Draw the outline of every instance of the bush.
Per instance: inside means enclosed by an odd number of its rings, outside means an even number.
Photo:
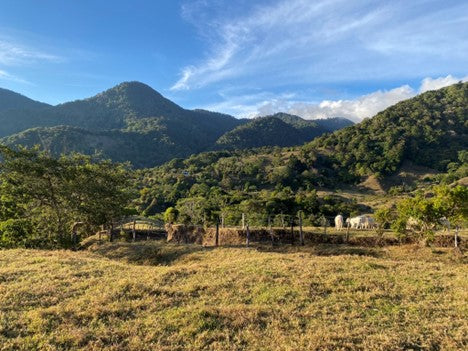
[[[34,236],[34,231],[32,223],[26,219],[9,219],[0,223],[0,247],[8,248],[19,247],[29,247],[32,243],[32,239]]]

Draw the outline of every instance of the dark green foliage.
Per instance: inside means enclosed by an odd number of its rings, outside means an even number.
[[[0,112],[15,109],[39,109],[50,106],[44,103],[39,102],[28,98],[22,95],[6,89],[0,88]]]
[[[10,136],[1,140],[8,145],[22,145],[30,147],[39,144],[41,148],[50,151],[55,155],[75,151],[93,155],[98,153],[115,161],[131,161],[136,167],[145,167],[157,165],[176,157],[183,157],[209,149],[221,135],[244,122],[231,116],[200,110],[186,110],[167,99],[145,84],[128,81],[91,98],[38,109],[30,109],[24,108],[0,112],[0,136]]]
[[[266,148],[253,150],[209,152],[193,156],[185,160],[176,159],[158,168],[139,171],[137,183],[140,188],[139,210],[146,215],[151,215],[165,211],[169,207],[175,207],[178,211],[178,221],[200,224],[213,223],[223,215],[227,224],[239,224],[242,212],[248,214],[249,222],[254,225],[267,223],[268,216],[278,215],[282,213],[286,216],[296,217],[298,210],[304,211],[304,224],[317,223],[321,215],[334,216],[340,212],[347,215],[369,209],[359,207],[357,203],[338,196],[321,198],[316,197],[314,187],[318,184],[332,184],[333,179],[323,176],[320,172],[327,168],[322,167],[320,171],[313,168],[314,162],[307,163],[291,151],[278,148]]]
[[[411,99],[399,103],[379,113],[374,117],[354,126],[343,129],[332,134],[318,138],[304,148],[304,152],[316,153],[318,149],[333,163],[335,168],[340,168],[351,176],[360,176],[374,174],[381,176],[395,172],[404,160],[410,160],[416,164],[444,171],[451,162],[457,161],[459,151],[468,149],[468,83],[460,83],[435,91],[429,91]]]
[[[236,128],[228,132],[219,138],[216,143],[218,148],[229,149],[239,149],[252,148],[266,146],[278,146],[282,147],[300,145],[313,139],[318,136],[353,124],[351,121],[339,118],[318,120],[305,120],[297,116],[282,113],[278,113],[270,116],[256,118],[251,121]]]
[[[53,158],[44,152],[33,149],[22,149],[15,151],[2,146],[0,150],[2,161],[0,165],[0,194],[2,202],[0,209],[0,246],[13,247],[11,246],[63,247],[69,245],[72,223],[82,222],[87,234],[91,233],[100,225],[104,225],[126,214],[131,194],[129,190],[129,177],[123,165],[112,164],[108,161],[94,162],[88,157],[76,154],[68,157]]]

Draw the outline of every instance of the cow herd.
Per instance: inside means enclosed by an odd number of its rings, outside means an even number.
[[[345,222],[344,219],[342,215],[337,215],[335,218],[335,228],[339,231],[343,229],[345,223],[347,227],[354,229],[373,229],[377,227],[375,220],[371,217],[367,215],[363,215],[349,218],[347,218]]]
[[[352,229],[374,229],[378,227],[378,226],[374,218],[368,215],[362,215],[354,217],[348,218],[344,221],[344,217],[340,214],[335,217],[335,228],[340,232],[344,227],[345,222],[346,226]],[[413,230],[417,228],[421,228],[424,224],[422,222],[411,217],[407,221],[407,230]],[[438,219],[438,224],[442,226],[445,230],[450,231],[450,222],[446,217],[442,217]]]

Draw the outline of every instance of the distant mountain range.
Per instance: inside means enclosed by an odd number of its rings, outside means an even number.
[[[125,82],[90,98],[69,102],[55,106],[38,102],[8,90],[0,88],[0,142],[11,146],[20,144],[27,146],[37,145],[55,154],[78,152],[110,158],[115,161],[129,161],[136,167],[148,167],[157,165],[176,157],[185,157],[195,153],[218,149],[234,149],[267,146],[290,146],[303,144],[324,133],[329,132],[351,125],[351,121],[342,118],[308,121],[296,116],[281,114],[253,119],[238,119],[232,116],[203,110],[187,110],[167,99],[150,87],[140,82]]]

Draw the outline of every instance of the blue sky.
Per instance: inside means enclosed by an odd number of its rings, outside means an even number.
[[[271,0],[267,1],[227,0],[157,0],[153,1],[55,0],[1,0],[0,5],[0,87],[14,90],[35,99],[53,104],[90,96],[124,81],[137,80],[148,84],[185,108],[205,108],[238,116],[252,116],[280,111],[292,112],[307,118],[343,116],[357,120],[367,117],[396,102],[424,91],[468,79],[468,2],[417,0],[406,1],[346,0]]]

